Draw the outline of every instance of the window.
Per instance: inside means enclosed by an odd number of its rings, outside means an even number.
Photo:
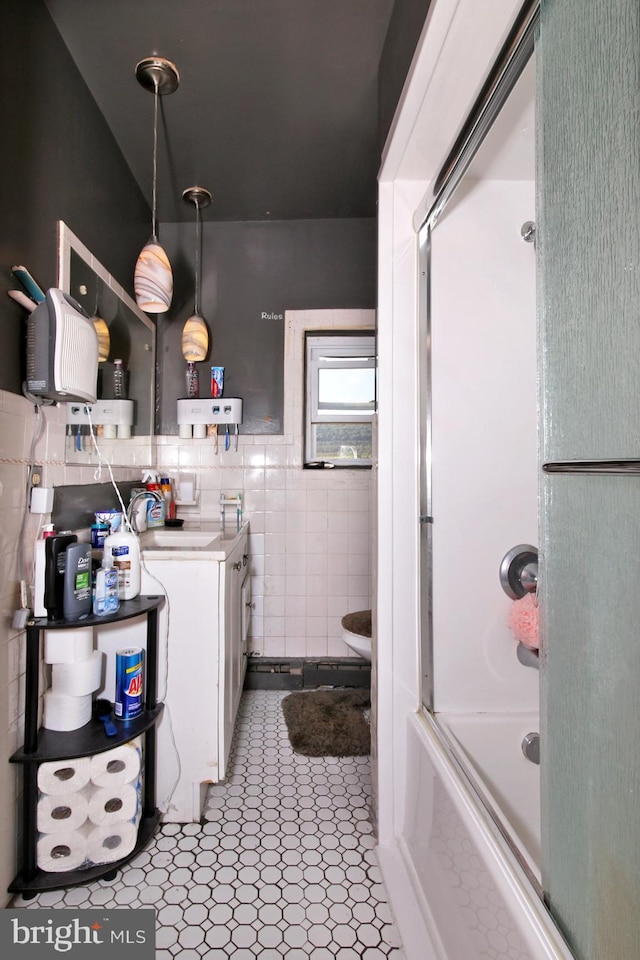
[[[305,374],[306,396],[305,421],[305,463],[325,461],[341,467],[372,466],[372,417],[375,410],[376,380],[375,336],[369,331],[348,333],[319,333],[305,334]]]

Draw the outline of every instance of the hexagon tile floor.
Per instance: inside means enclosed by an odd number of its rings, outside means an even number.
[[[370,758],[306,758],[292,753],[280,704],[286,693],[279,691],[246,691],[240,705],[227,782],[209,787],[203,824],[165,824],[144,851],[120,870],[115,880],[43,894],[27,902],[16,896],[13,907],[155,907],[157,911],[156,957],[160,960],[283,960],[405,960],[377,864],[368,807],[370,795]]]

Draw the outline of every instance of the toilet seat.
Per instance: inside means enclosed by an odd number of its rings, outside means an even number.
[[[371,641],[372,629],[372,610],[365,610],[346,614],[341,621],[343,632],[343,640],[348,647],[358,655],[371,662],[372,657]]]

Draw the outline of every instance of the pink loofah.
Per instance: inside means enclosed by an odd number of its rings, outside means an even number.
[[[531,649],[537,650],[539,646],[538,631],[538,605],[536,595],[528,592],[523,598],[517,600],[512,604],[509,616],[509,626],[516,640]]]

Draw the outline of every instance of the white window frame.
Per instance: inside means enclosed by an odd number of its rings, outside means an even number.
[[[375,398],[370,404],[362,405],[362,409],[354,411],[354,404],[321,404],[319,400],[319,376],[321,370],[331,369],[358,368],[376,369],[376,347],[375,332],[371,330],[319,331],[305,331],[305,408],[304,431],[304,465],[316,464],[319,460],[315,447],[315,426],[319,424],[371,422],[376,408]],[[345,458],[344,461],[336,459],[330,461],[335,467],[372,467],[372,458]]]

